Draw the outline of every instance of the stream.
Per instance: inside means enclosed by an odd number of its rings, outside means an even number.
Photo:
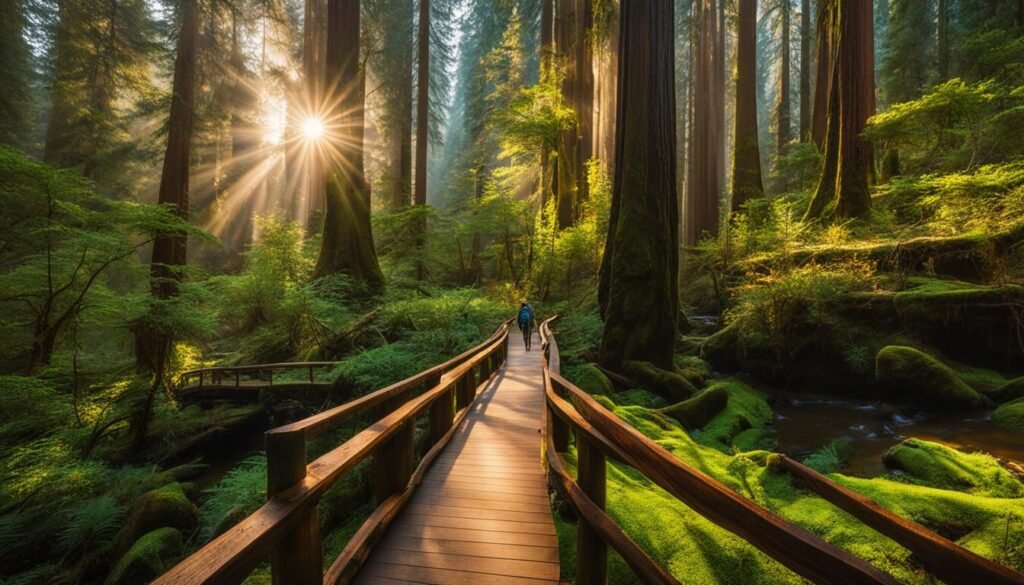
[[[967,452],[983,451],[999,458],[1024,463],[1024,444],[1010,432],[1001,429],[990,421],[992,409],[939,413],[916,411],[875,401],[838,399],[832,397],[776,393],[773,400],[778,440],[777,450],[800,461],[834,440],[847,440],[850,445],[850,455],[842,470],[844,474],[871,478],[885,472],[881,457],[889,448],[910,437],[936,442]]]

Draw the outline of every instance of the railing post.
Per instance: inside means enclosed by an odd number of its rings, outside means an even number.
[[[581,517],[577,527],[576,585],[605,585],[607,578],[607,545],[594,529]],[[604,454],[581,433],[577,433],[576,441],[578,462],[577,482],[581,489],[600,509],[604,510],[606,503],[606,462]]]
[[[373,490],[376,503],[381,504],[389,497],[405,490],[414,468],[414,422],[410,420],[401,425],[398,431],[377,448],[375,452],[375,462],[373,470]],[[381,418],[393,412],[407,401],[409,397],[407,391],[384,403],[378,411]]]
[[[430,425],[429,440],[431,447],[437,444],[441,439],[450,429],[454,420],[454,400],[453,391],[457,387],[456,383],[452,383],[448,387],[432,404],[429,411],[429,421]],[[437,385],[437,380],[430,380],[427,385],[428,389]]]
[[[279,541],[271,554],[271,572],[273,585],[321,585],[323,580],[322,546],[319,530],[318,508],[314,507],[306,513],[293,530]],[[266,433],[267,474],[268,481],[267,488],[268,498],[272,498],[299,483],[306,477],[306,455],[305,432],[300,431],[289,433]]]
[[[309,368],[309,381],[311,384],[315,383],[314,376],[314,370],[312,365],[310,365]]]
[[[199,386],[202,387],[203,385],[203,373],[204,372],[200,371],[199,376]]]
[[[570,433],[570,429],[568,424],[558,416],[551,412],[552,438],[556,451],[561,453],[568,452]],[[552,391],[556,393],[555,388],[555,382],[548,377],[546,382],[551,384]]]

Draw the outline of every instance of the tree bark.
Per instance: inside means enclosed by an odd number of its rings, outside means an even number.
[[[163,162],[158,198],[160,204],[173,206],[176,214],[187,222],[189,215],[189,163],[194,122],[194,104],[196,45],[198,22],[196,0],[182,0],[182,20],[173,75],[171,104],[169,113],[167,145]],[[179,234],[156,234],[151,257],[151,292],[157,299],[166,299],[177,294],[181,277],[180,268],[186,264],[187,237]],[[162,374],[171,342],[170,334],[154,327],[143,327],[136,335],[135,345],[137,366],[140,370]]]
[[[427,199],[427,152],[429,136],[429,92],[430,78],[429,73],[430,39],[430,0],[420,0],[419,13],[418,40],[417,86],[416,137],[415,182],[414,204],[419,206],[426,205]]]
[[[752,198],[763,196],[763,188],[758,137],[756,77],[757,29],[757,0],[738,0],[737,37],[736,102],[732,197],[732,211],[738,211],[742,205]]]
[[[825,153],[825,166],[809,211],[810,216],[819,216],[830,201],[835,200],[835,216],[841,219],[867,216],[870,211],[871,203],[868,179],[873,169],[873,152],[869,143],[862,138],[867,121],[874,111],[873,12],[871,2],[856,3],[839,0],[832,0],[835,18],[829,30],[835,52],[832,60],[833,92],[828,113],[828,136]]]
[[[790,15],[791,9],[790,0],[781,0],[780,5],[781,46],[780,51],[780,78],[779,82],[780,94],[777,113],[778,129],[777,127],[778,155],[783,155],[791,139],[791,116],[790,112],[791,96],[791,70]]]
[[[554,0],[543,0],[541,9],[540,52],[541,79],[547,81],[553,74],[553,38]],[[540,155],[541,177],[541,212],[545,214],[548,202],[553,195],[551,191],[552,186],[550,149],[546,144],[542,147]]]
[[[412,143],[413,125],[413,83],[412,62],[415,57],[411,34],[413,29],[414,9],[412,5],[407,8],[403,5],[402,17],[403,21],[402,31],[410,36],[402,35],[401,44],[404,57],[398,78],[394,80],[398,85],[398,151],[397,156],[398,184],[395,188],[393,205],[396,209],[409,206],[412,202],[413,190],[413,148]]]
[[[599,297],[605,324],[599,356],[600,364],[609,369],[618,371],[625,360],[645,360],[665,369],[672,368],[678,309],[678,206],[676,198],[673,3],[660,0],[626,0],[622,5],[619,45],[618,122],[616,132],[616,165],[614,175],[611,218],[600,280]]]
[[[693,68],[694,93],[688,180],[686,224],[686,243],[694,246],[705,233],[717,237],[719,228],[719,200],[721,192],[720,174],[719,169],[722,157],[722,138],[718,118],[724,96],[717,90],[721,67],[716,58],[718,42],[718,21],[714,0],[696,0],[694,12],[694,25],[697,29]]]
[[[363,145],[364,129],[365,88],[360,69],[360,0],[328,0],[326,66],[329,92],[335,95],[325,100],[332,106],[328,114],[330,160],[328,171],[322,246],[313,274],[314,280],[332,274],[343,274],[366,286],[371,293],[382,290],[384,282],[374,247],[370,217],[369,187],[365,178]]]
[[[325,37],[324,0],[305,0],[305,15],[303,37],[303,64],[305,91],[305,116],[316,117],[324,117],[324,61]],[[325,194],[324,164],[322,156],[317,153],[317,149],[308,149],[309,155],[305,156],[306,172],[303,178],[303,195],[306,199],[307,228],[315,228],[310,222],[313,211],[323,209]]]
[[[816,46],[816,74],[811,134],[813,140],[820,150],[824,149],[828,114],[833,77],[832,62],[832,15],[834,8],[833,0],[818,0],[818,20]]]
[[[576,14],[577,18],[576,35],[576,108],[579,117],[577,144],[578,154],[576,163],[577,195],[577,204],[587,200],[589,195],[588,178],[585,165],[588,160],[593,157],[593,110],[594,88],[593,61],[593,41],[591,32],[593,27],[593,0],[577,0]]]
[[[577,201],[577,173],[579,153],[579,118],[575,127],[562,131],[558,145],[556,170],[557,176],[556,194],[557,222],[559,230],[570,227],[575,223]],[[578,108],[578,65],[576,58],[576,24],[578,16],[575,10],[578,0],[557,0],[555,18],[556,44],[556,55],[564,76],[562,80],[562,94],[566,103]],[[580,114],[577,108],[577,119]]]
[[[801,29],[800,70],[800,118],[799,141],[804,142],[810,139],[811,115],[811,68],[812,64],[811,41],[811,4],[810,0],[801,0]]]

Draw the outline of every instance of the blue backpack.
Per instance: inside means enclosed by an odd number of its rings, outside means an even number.
[[[531,322],[533,317],[532,312],[528,307],[524,307],[519,310],[518,316],[518,323],[520,327],[524,327]]]

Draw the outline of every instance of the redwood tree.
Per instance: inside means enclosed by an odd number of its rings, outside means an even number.
[[[791,99],[791,53],[790,32],[791,11],[790,0],[781,0],[779,5],[781,36],[780,46],[779,99],[777,114],[777,136],[778,154],[782,156],[791,139],[791,115],[790,111]]]
[[[828,102],[826,134],[822,175],[808,211],[808,216],[819,217],[832,201],[835,206],[835,215],[839,218],[863,217],[870,211],[871,204],[868,179],[873,167],[873,153],[871,145],[861,137],[868,119],[874,112],[873,10],[870,2],[851,2],[844,0],[829,0],[833,17],[828,29],[820,30],[819,35],[828,32],[833,50],[830,75],[832,88]]]
[[[579,138],[576,127],[562,130],[558,144],[555,171],[555,190],[557,213],[557,224],[560,229],[574,224],[577,204],[577,172],[579,157]],[[555,8],[555,43],[556,55],[562,74],[562,95],[567,104],[578,106],[577,59],[576,49],[577,37],[575,25],[578,15],[576,11],[578,0],[557,0]]]
[[[695,0],[693,12],[693,24],[696,28],[693,70],[693,121],[691,125],[689,169],[687,185],[686,226],[686,244],[695,245],[703,234],[717,236],[719,225],[719,199],[721,192],[723,145],[722,126],[719,122],[719,114],[725,110],[721,106],[723,99],[719,83],[722,72],[722,66],[718,59],[719,34],[717,13],[714,0]]]
[[[430,0],[420,0],[418,30],[417,94],[416,125],[415,177],[414,200],[415,205],[426,205],[427,193],[427,152],[429,133],[429,98]]]
[[[811,137],[820,150],[824,147],[832,79],[832,37],[831,30],[833,17],[834,4],[833,0],[818,0],[817,11],[816,72],[811,129]]]
[[[733,161],[732,210],[737,211],[743,203],[752,198],[762,196],[763,191],[758,134],[756,77],[757,27],[757,0],[738,0],[735,133]]]
[[[363,151],[365,90],[360,69],[360,0],[328,0],[327,22],[326,76],[328,80],[326,102],[331,107],[327,113],[328,135],[328,162],[322,247],[313,274],[314,279],[333,274],[345,274],[374,292],[383,288],[384,280],[375,253],[370,220],[370,194],[364,171],[364,155]]]
[[[799,139],[802,143],[810,138],[811,117],[811,67],[812,63],[811,42],[811,0],[801,0],[800,45],[800,84]]]
[[[672,368],[678,309],[678,205],[676,196],[673,3],[662,0],[628,0],[622,3],[619,39],[619,63],[615,166],[610,220],[605,252],[600,274],[599,299],[605,325],[598,360],[606,367],[617,370],[626,360],[644,360],[666,369]]]

